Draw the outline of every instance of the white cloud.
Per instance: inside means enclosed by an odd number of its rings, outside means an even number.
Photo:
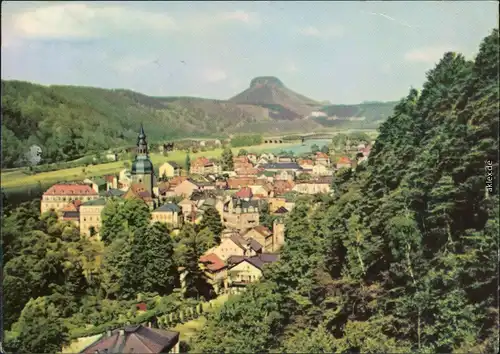
[[[103,37],[108,37],[114,35],[140,35],[146,33],[163,36],[166,32],[178,31],[200,34],[221,26],[241,24],[250,27],[256,27],[261,23],[259,16],[255,13],[238,10],[234,11],[215,13],[190,13],[177,14],[147,11],[119,5],[102,5],[97,2],[92,4],[72,3],[59,3],[32,7],[13,12],[8,17],[5,13],[2,23],[2,47],[9,47],[14,42],[18,42],[23,39],[83,39]]]
[[[217,82],[223,81],[227,79],[227,75],[223,70],[219,69],[208,69],[204,71],[203,76],[205,80],[205,81],[214,83]]]
[[[313,37],[324,38],[339,37],[343,35],[344,31],[342,27],[340,26],[330,26],[322,28],[320,28],[312,26],[308,26],[306,27],[300,28],[298,31],[301,35]]]
[[[438,61],[442,58],[445,52],[452,51],[456,51],[457,49],[452,47],[448,45],[449,46],[435,46],[419,48],[411,50],[405,53],[404,59],[409,62],[434,63]]]
[[[112,5],[104,6],[94,5],[65,3],[41,7],[20,12],[12,15],[9,28],[19,37],[30,38],[87,38],[98,37],[111,34],[113,32],[127,33],[131,34],[138,31],[166,31],[178,29],[176,23],[172,17],[163,13],[153,13]]]

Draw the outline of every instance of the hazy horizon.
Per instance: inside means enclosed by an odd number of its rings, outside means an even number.
[[[329,101],[334,104],[355,104],[367,101],[396,101],[406,94],[411,86],[419,88],[425,80],[425,73],[433,67],[446,51],[457,51],[472,59],[481,41],[497,24],[498,5],[494,1],[446,2],[167,2],[7,2],[2,2],[2,79],[28,81],[45,85],[76,85],[131,90],[153,96],[193,96],[216,99],[227,99],[246,89],[255,76],[277,76],[288,88],[318,101]]]

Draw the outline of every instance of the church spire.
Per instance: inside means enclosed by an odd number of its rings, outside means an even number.
[[[141,123],[140,131],[138,136],[137,145],[137,154],[140,155],[146,155],[148,154],[148,150],[145,132],[144,131],[143,124]]]

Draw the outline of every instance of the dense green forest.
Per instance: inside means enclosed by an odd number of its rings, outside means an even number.
[[[447,53],[427,75],[427,80],[420,92],[412,89],[398,104],[389,119],[382,125],[367,166],[359,165],[355,171],[343,170],[336,174],[334,182],[335,195],[314,205],[299,202],[289,216],[286,225],[286,242],[280,261],[265,269],[263,280],[251,286],[240,298],[231,300],[217,313],[212,316],[198,337],[192,352],[214,353],[271,352],[309,353],[328,352],[394,353],[399,352],[439,353],[498,353],[498,277],[499,205],[497,186],[489,188],[487,171],[497,178],[498,174],[499,48],[497,29],[482,42],[475,61],[466,60],[461,54]]]

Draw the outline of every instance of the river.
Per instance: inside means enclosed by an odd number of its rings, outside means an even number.
[[[283,150],[288,151],[292,151],[295,155],[299,155],[305,153],[311,152],[311,147],[315,144],[321,149],[322,146],[327,145],[327,146],[331,143],[331,139],[313,139],[309,140],[306,140],[303,146],[301,142],[294,145],[288,145],[285,147],[274,147],[268,150],[266,149],[267,152],[271,152],[275,154],[279,153]]]

